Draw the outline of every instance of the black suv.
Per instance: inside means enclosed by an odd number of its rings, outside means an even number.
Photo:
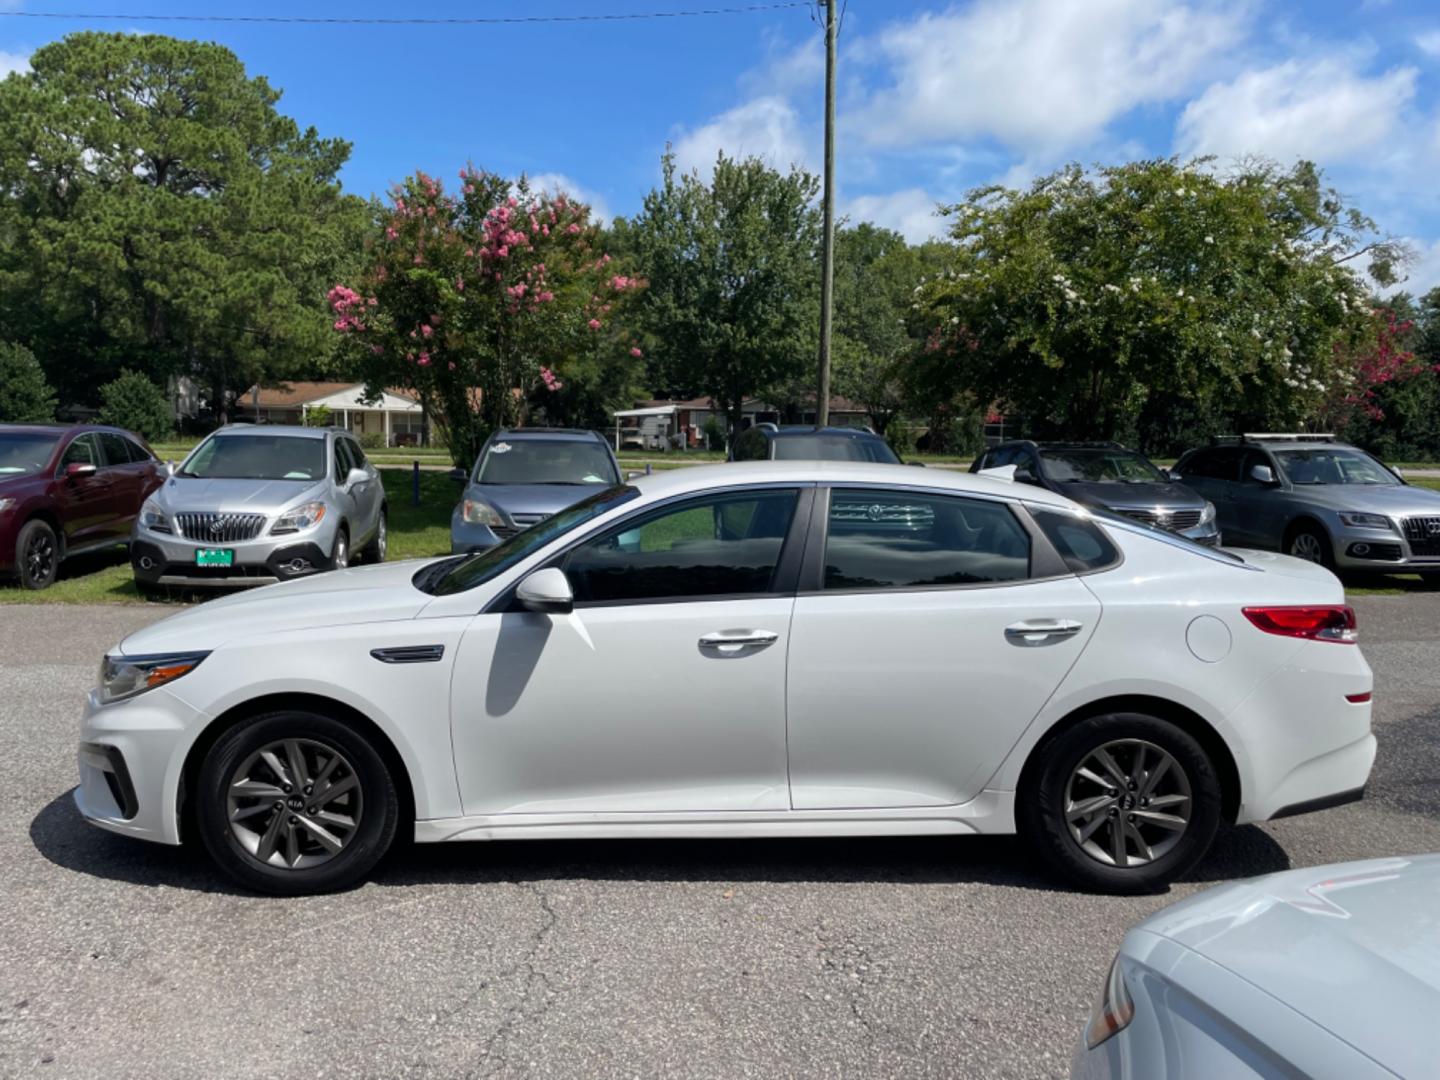
[[[1014,480],[1042,487],[1084,504],[1107,510],[1174,532],[1198,543],[1216,547],[1220,542],[1215,506],[1137,452],[1114,442],[1036,442],[1025,440],[1000,444],[985,451],[971,466],[970,472],[1015,465]]]
[[[765,460],[825,460],[901,464],[900,460],[883,438],[867,428],[796,426],[779,427],[772,423],[762,423],[740,433],[732,442],[729,455],[730,461]]]

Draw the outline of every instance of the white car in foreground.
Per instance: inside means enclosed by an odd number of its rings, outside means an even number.
[[[1157,912],[1126,934],[1078,1048],[1071,1073],[1075,1080],[1147,1080],[1158,1077],[1308,1077],[1356,1080],[1435,1077],[1440,1052],[1440,855],[1380,859],[1288,871],[1214,888]]]
[[[1258,821],[1360,798],[1373,760],[1370,677],[1339,582],[1324,568],[1276,554],[1214,552],[1127,519],[1097,517],[1059,495],[990,477],[842,462],[758,462],[679,470],[606,490],[479,555],[354,569],[270,587],[193,608],[130,636],[108,655],[84,716],[77,802],[86,819],[119,833],[172,844],[196,834],[223,868],[248,887],[283,894],[342,888],[367,874],[404,827],[419,841],[560,837],[690,837],[1024,833],[1056,871],[1088,889],[1149,891],[1185,872],[1205,853],[1220,820]]]

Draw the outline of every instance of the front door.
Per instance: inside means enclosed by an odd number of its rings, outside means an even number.
[[[1100,604],[1078,578],[1067,574],[1033,579],[1031,533],[1007,503],[941,494],[835,488],[829,497],[820,580],[805,582],[792,619],[787,699],[792,804],[796,810],[954,805],[974,799],[1079,657],[1100,616]]]
[[[68,550],[72,551],[98,545],[114,537],[109,535],[114,514],[113,480],[102,468],[104,462],[98,440],[94,434],[82,434],[74,439],[65,450],[59,464],[55,492]],[[93,473],[71,477],[66,475],[66,468],[73,464],[90,465],[96,467]]]
[[[768,488],[716,493],[641,513],[573,549],[559,561],[575,592],[575,611],[565,616],[514,610],[478,615],[459,646],[452,689],[452,739],[466,814],[734,811],[787,809],[785,730],[785,668],[793,603],[793,573],[811,492]]]

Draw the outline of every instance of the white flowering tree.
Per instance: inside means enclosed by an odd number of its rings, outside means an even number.
[[[1349,345],[1368,332],[1370,301],[1358,264],[1383,283],[1404,251],[1376,234],[1374,224],[1323,186],[1319,172],[1305,163],[1285,173],[1266,163],[1248,163],[1227,174],[1207,162],[1139,162],[1087,172],[1075,165],[1036,180],[1027,191],[981,188],[948,210],[957,247],[952,266],[917,289],[912,316],[929,332],[915,375],[941,398],[969,391],[980,404],[1024,415],[1031,433],[1093,438],[1132,437],[1158,414],[1201,413],[1235,424],[1297,425],[1318,414],[1337,386],[1355,377]]]

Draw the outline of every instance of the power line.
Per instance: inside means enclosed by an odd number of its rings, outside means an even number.
[[[695,9],[625,13],[603,13],[535,16],[447,17],[320,17],[241,15],[133,14],[22,11],[18,10],[0,11],[0,17],[10,17],[93,21],[223,23],[314,25],[325,26],[445,26],[617,22],[761,13],[808,6],[811,0],[781,0],[781,2]]]

